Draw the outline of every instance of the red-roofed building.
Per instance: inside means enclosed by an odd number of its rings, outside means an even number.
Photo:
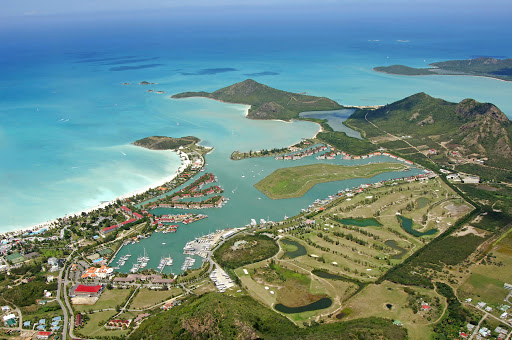
[[[79,312],[76,316],[75,323],[75,327],[81,326],[83,322],[82,319],[82,314],[80,313]]]
[[[128,208],[125,206],[121,206],[121,209],[125,212],[131,214],[132,214],[132,211]]]
[[[98,296],[100,295],[103,289],[103,285],[92,285],[94,286],[86,285],[78,285],[74,291],[74,296],[87,296],[91,297]]]
[[[130,219],[121,223],[122,227],[123,226],[130,223],[137,221],[135,220],[137,219],[133,218],[131,219]]]
[[[141,214],[137,213],[133,213],[133,217],[134,215],[136,219],[142,219],[143,217]]]
[[[39,339],[50,339],[51,335],[52,337],[52,332],[43,331],[39,331],[37,334],[36,338]]]
[[[114,231],[119,227],[118,225],[114,225],[109,227],[103,228],[101,231],[100,229],[100,233],[104,235]]]

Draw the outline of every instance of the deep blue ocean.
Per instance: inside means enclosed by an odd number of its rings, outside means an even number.
[[[424,66],[432,62],[481,56],[512,57],[510,22],[502,18],[452,17],[433,11],[428,19],[409,11],[403,16],[387,13],[350,13],[307,10],[294,12],[234,11],[209,13],[204,10],[197,12],[171,12],[125,16],[30,18],[0,22],[0,231],[9,231],[43,222],[96,205],[153,183],[173,173],[180,164],[178,157],[170,152],[154,152],[131,146],[132,141],[151,135],[183,136],[194,135],[202,139],[204,144],[218,148],[208,157],[228,157],[231,149],[243,150],[286,146],[315,134],[318,128],[314,123],[256,122],[241,118],[246,108],[202,99],[173,100],[168,97],[177,92],[199,90],[210,91],[250,78],[280,89],[328,97],[347,105],[365,105],[386,104],[421,91],[451,101],[473,98],[495,104],[511,118],[512,112],[512,83],[484,78],[456,76],[411,77],[386,75],[372,70],[375,66],[398,64]],[[126,82],[136,84],[144,80],[159,84],[147,86],[121,84]],[[165,94],[147,93],[148,88]]]

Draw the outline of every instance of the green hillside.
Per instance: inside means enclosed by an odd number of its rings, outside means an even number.
[[[293,118],[298,118],[300,112],[310,111],[333,110],[342,108],[342,106],[330,99],[323,97],[317,97],[278,90],[257,82],[251,79],[246,80],[218,90],[212,93],[204,92],[185,92],[173,95],[172,98],[204,97],[231,103],[244,104],[251,105],[247,118],[258,119],[276,119],[289,120]]]
[[[149,149],[156,150],[160,150],[177,149],[181,146],[185,146],[197,143],[201,140],[198,138],[193,136],[189,136],[178,138],[169,137],[163,136],[153,136],[151,137],[147,137],[143,139],[135,141],[133,144],[139,146]]]
[[[400,75],[470,75],[496,78],[508,81],[512,81],[512,58],[504,59],[499,59],[488,57],[480,57],[480,58],[461,60],[455,60],[433,63],[429,65],[433,68],[415,68],[403,65],[380,66],[374,68],[375,71]]]
[[[391,320],[372,318],[318,325],[302,328],[296,326],[286,318],[264,307],[248,296],[240,297],[231,297],[218,293],[211,293],[196,297],[190,297],[187,303],[152,317],[142,323],[140,327],[136,329],[129,339],[255,339],[259,338],[268,339],[383,339],[399,340],[407,338],[407,332],[404,328],[393,325]]]
[[[362,131],[366,137],[391,150],[395,149],[402,153],[418,153],[414,148],[423,149],[434,149],[436,154],[431,157],[438,165],[461,164],[472,159],[485,159],[485,163],[492,166],[505,168],[512,165],[512,126],[510,120],[494,105],[487,103],[480,103],[472,99],[467,99],[457,103],[453,103],[440,99],[434,98],[424,93],[419,93],[398,101],[381,107],[375,110],[358,110],[347,120],[346,124]],[[461,161],[452,162],[449,157],[456,153]],[[404,140],[384,141],[390,139],[388,133]],[[474,163],[473,168],[482,166]]]

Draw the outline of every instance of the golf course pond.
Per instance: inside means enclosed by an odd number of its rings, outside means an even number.
[[[342,219],[335,219],[339,222],[346,225],[351,225],[360,227],[377,226],[381,226],[383,225],[376,220],[377,219],[371,218],[346,218]]]
[[[281,239],[280,241],[284,244],[288,246],[290,246],[296,248],[296,250],[288,251],[285,252],[283,257],[286,257],[292,259],[300,256],[307,255],[307,251],[305,247],[299,243],[295,241],[287,239]]]
[[[332,305],[332,299],[328,298],[329,297],[324,297],[314,302],[304,306],[294,307],[289,307],[284,305],[280,303],[274,306],[275,310],[283,313],[290,314],[305,312],[318,310],[327,308]]]
[[[384,243],[385,245],[390,247],[400,252],[401,253],[393,255],[392,254],[391,259],[397,260],[401,260],[404,255],[408,252],[407,250],[399,246],[395,240],[386,240]]]
[[[434,228],[429,230],[425,232],[420,232],[416,230],[413,229],[413,223],[412,219],[408,218],[405,217],[401,215],[397,215],[397,217],[399,221],[402,228],[403,229],[408,233],[416,237],[428,236],[436,234],[439,230]]]

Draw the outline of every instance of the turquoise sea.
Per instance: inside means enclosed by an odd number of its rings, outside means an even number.
[[[174,153],[149,151],[129,145],[135,140],[152,135],[182,136],[194,135],[202,139],[202,144],[216,148],[207,158],[208,170],[216,174],[227,192],[235,191],[226,207],[241,205],[240,216],[211,217],[198,223],[183,227],[175,235],[183,245],[186,240],[210,230],[247,223],[250,218],[278,219],[286,213],[292,214],[316,198],[324,197],[329,188],[319,186],[302,199],[285,203],[279,213],[269,208],[256,208],[263,200],[245,201],[253,198],[250,185],[240,183],[240,173],[260,169],[270,170],[276,166],[273,160],[234,163],[228,159],[231,151],[287,146],[316,133],[318,125],[304,122],[253,121],[244,118],[246,107],[201,99],[171,100],[170,94],[191,90],[211,91],[250,78],[280,89],[329,97],[345,105],[365,105],[386,104],[420,91],[455,102],[468,97],[497,104],[510,118],[512,114],[512,83],[483,78],[455,76],[403,77],[373,72],[372,67],[400,63],[418,67],[436,61],[484,56],[512,57],[512,46],[507,35],[511,24],[507,21],[460,30],[464,22],[442,18],[437,22],[415,18],[396,20],[363,20],[333,13],[317,17],[302,13],[266,16],[262,23],[259,13],[219,14],[216,18],[204,13],[182,15],[175,13],[110,20],[101,17],[94,21],[55,18],[51,23],[35,18],[25,18],[16,23],[0,23],[0,205],[0,232],[23,228],[85,209],[146,186],[173,173],[181,163]],[[120,84],[127,82],[136,84],[144,80],[159,84],[146,86]],[[165,91],[165,94],[147,93],[147,89]]]

